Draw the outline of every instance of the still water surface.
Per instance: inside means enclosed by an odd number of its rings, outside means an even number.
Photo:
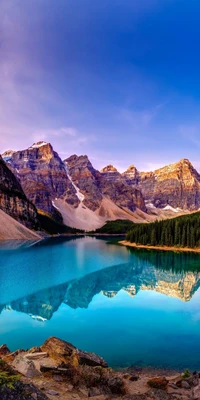
[[[71,342],[81,349],[95,352],[105,358],[112,367],[135,365],[147,365],[163,367],[200,369],[200,254],[162,252],[127,249],[106,238],[83,237],[81,238],[52,238],[39,243],[23,244],[18,247],[12,243],[5,243],[0,245],[0,343],[7,343],[11,350],[39,345],[49,336],[56,336]]]

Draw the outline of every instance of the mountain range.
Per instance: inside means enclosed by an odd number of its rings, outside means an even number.
[[[200,206],[200,175],[186,158],[177,162],[151,172],[141,172],[133,165],[129,166],[125,172],[121,173],[111,164],[99,171],[95,169],[86,155],[73,155],[63,161],[54,150],[50,143],[38,142],[24,150],[17,151],[9,150],[5,152],[0,159],[0,207],[2,211],[30,229],[39,229],[38,213],[46,215],[71,227],[86,230],[94,230],[104,225],[107,220],[128,219],[134,222],[148,222],[157,219],[168,218],[198,210]]]
[[[140,291],[154,291],[165,295],[169,297],[177,298],[185,302],[189,302],[200,286],[200,273],[188,271],[177,271],[158,269],[151,263],[147,257],[145,266],[140,263],[140,254],[134,263],[130,263],[112,266],[89,274],[81,278],[66,282],[57,286],[51,287],[14,300],[6,304],[0,304],[0,313],[3,309],[14,310],[28,314],[33,318],[42,321],[46,319],[50,319],[60,306],[63,303],[72,308],[87,308],[95,295],[100,293],[109,298],[113,298],[122,290],[128,293],[131,297],[135,297]]]

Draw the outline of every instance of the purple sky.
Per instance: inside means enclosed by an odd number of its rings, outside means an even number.
[[[95,167],[100,168],[112,162],[121,171],[131,164],[135,164],[140,170],[150,170],[183,158],[189,158],[196,168],[200,170],[199,152],[200,148],[200,60],[199,47],[200,27],[198,19],[200,8],[200,1],[175,0],[76,0],[1,0],[0,7],[0,152],[10,149],[16,150],[26,148],[36,141],[43,140],[50,142],[63,158],[73,154],[87,154]]]

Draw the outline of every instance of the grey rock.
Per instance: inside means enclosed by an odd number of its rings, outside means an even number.
[[[190,389],[190,385],[189,384],[186,380],[182,380],[181,385],[182,388],[186,389]]]
[[[168,386],[174,389],[179,389],[177,385],[173,383],[169,383]]]
[[[23,375],[30,378],[36,377],[41,375],[41,371],[37,370],[35,365],[33,361],[31,360],[29,360],[24,356],[20,354],[14,359],[12,365],[15,369],[17,371]]]
[[[54,396],[59,396],[59,392],[53,391],[55,390],[47,390],[47,394]]]

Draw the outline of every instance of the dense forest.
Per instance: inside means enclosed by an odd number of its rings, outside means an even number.
[[[134,223],[129,220],[117,220],[113,221],[107,221],[105,225],[95,231],[94,233],[111,234],[126,234],[134,225]]]
[[[130,231],[126,234],[126,240],[138,244],[156,246],[165,246],[188,247],[192,248],[196,247],[200,247],[200,211],[192,214],[186,215],[171,219],[159,221],[147,224],[134,224]]]
[[[40,228],[47,233],[52,235],[55,234],[71,234],[82,233],[83,231],[73,228],[67,226],[60,222],[55,220],[48,215],[41,212],[38,212],[38,219],[40,223]]]

